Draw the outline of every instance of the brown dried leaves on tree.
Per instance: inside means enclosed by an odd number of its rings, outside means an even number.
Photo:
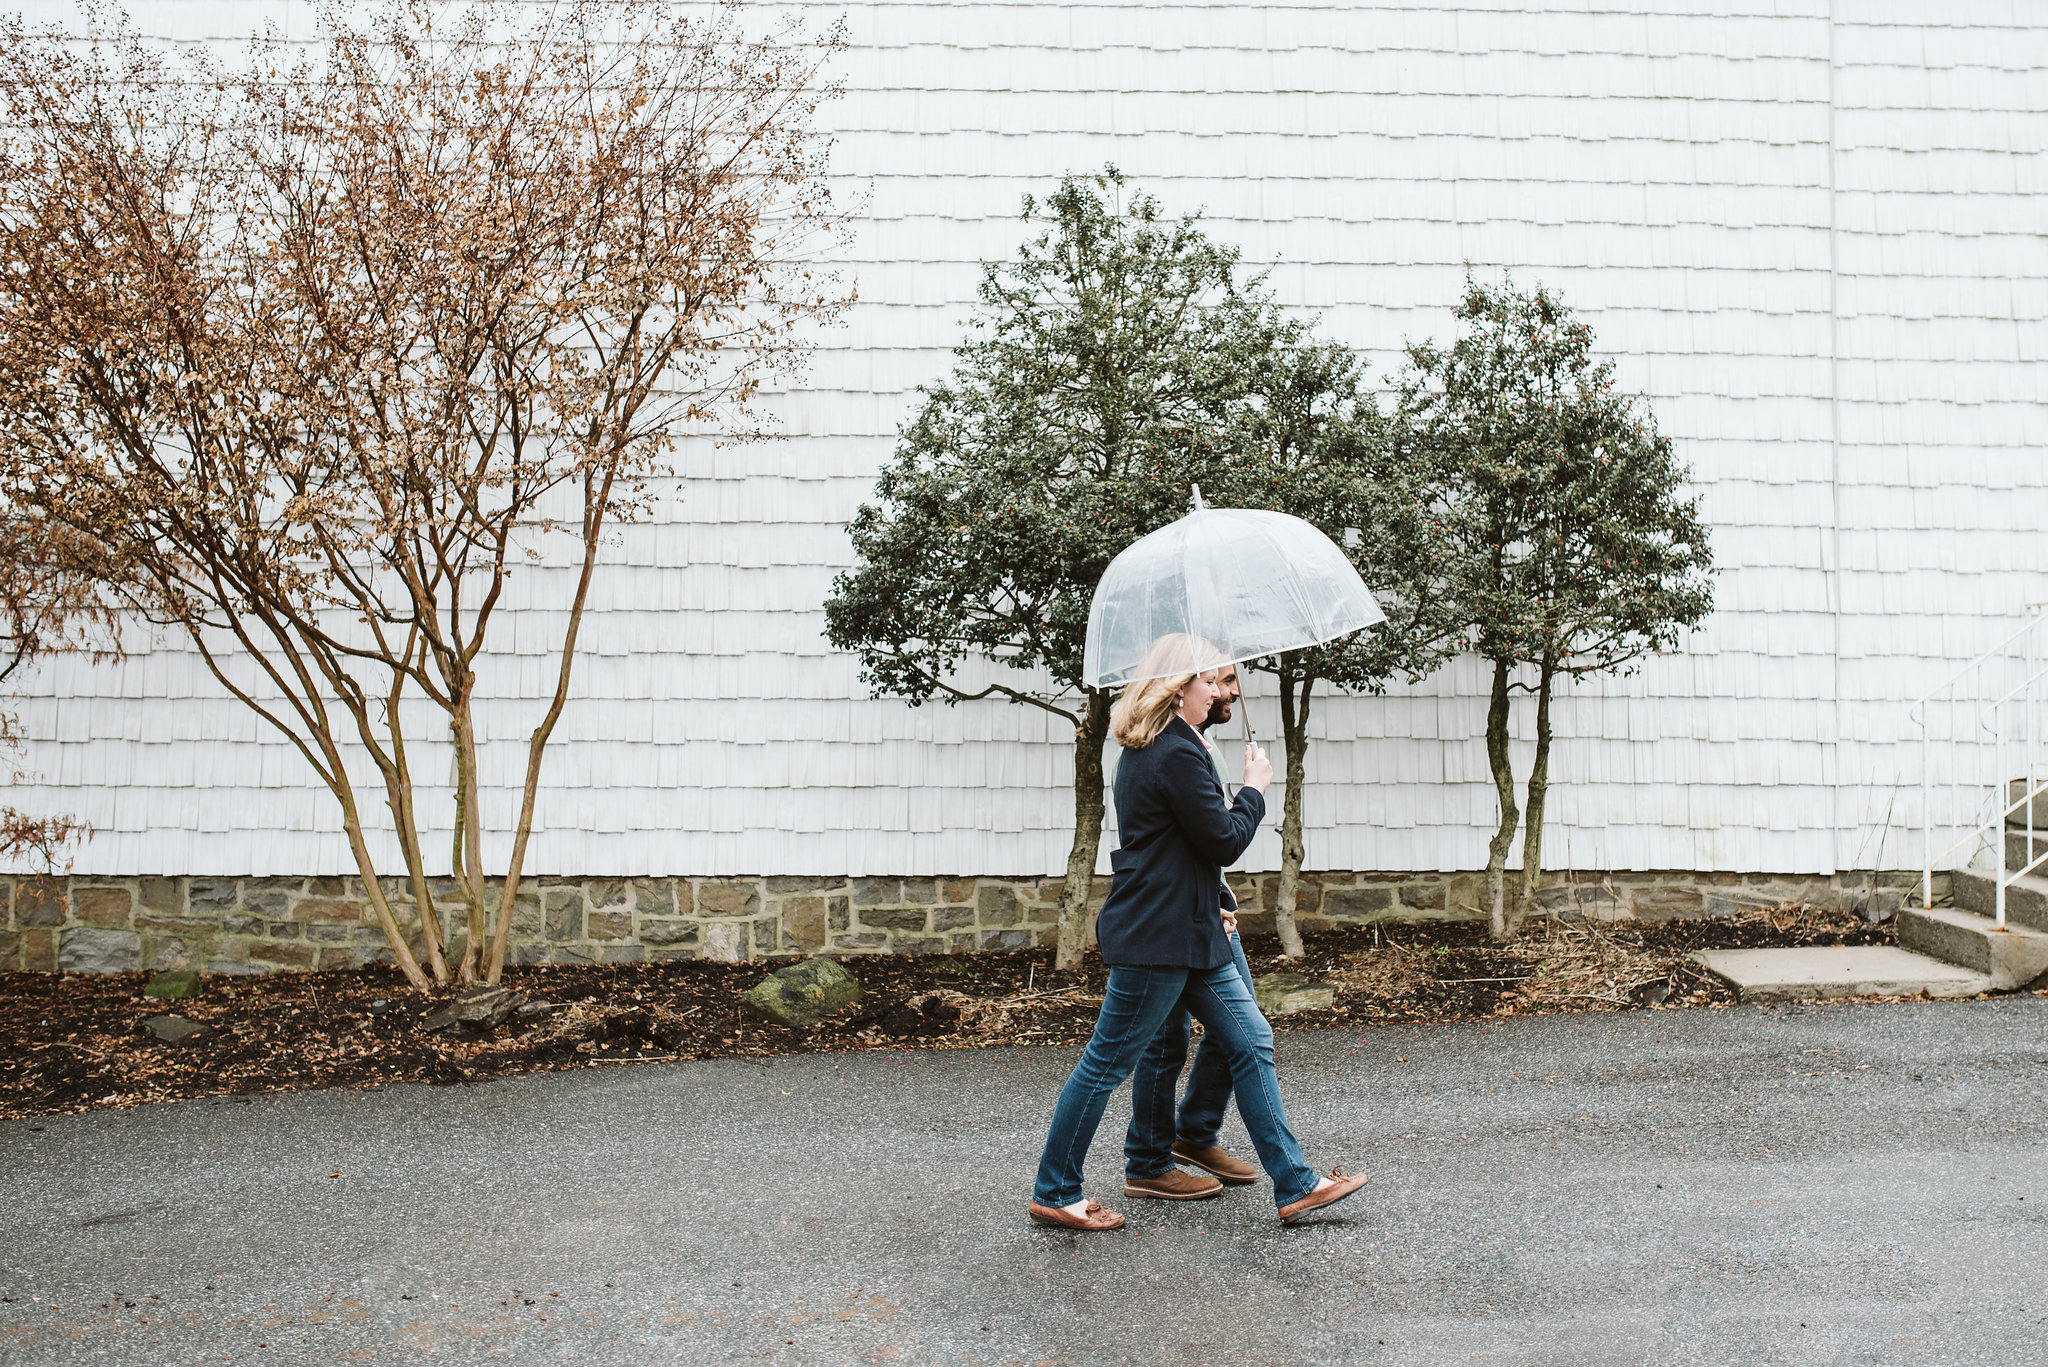
[[[587,3],[545,7],[396,5],[326,8],[317,55],[260,40],[234,69],[168,61],[121,28],[83,47],[13,29],[0,44],[0,91],[8,114],[0,181],[0,479],[11,503],[82,538],[125,571],[116,582],[124,607],[185,633],[223,686],[291,740],[334,797],[372,909],[412,983],[494,980],[502,966],[548,741],[566,702],[584,611],[607,534],[648,507],[648,479],[674,470],[680,442],[749,435],[748,402],[764,377],[800,358],[806,328],[846,302],[834,279],[804,266],[817,236],[836,229],[815,117],[839,33],[746,38],[736,5],[682,14],[658,4]],[[554,630],[543,713],[530,727],[510,829],[487,831],[476,710],[489,637],[514,569],[532,560],[563,568],[528,590]],[[467,915],[460,929],[406,916],[379,881],[372,844],[397,847],[414,908],[432,905],[428,869],[453,871]],[[414,794],[431,743],[435,776],[454,770],[453,840],[429,851]],[[498,833],[511,853],[487,881],[484,844]]]
[[[82,649],[103,657],[116,653],[118,645],[111,602],[101,586],[112,574],[92,545],[63,526],[0,505],[0,685],[10,700],[22,670],[44,655]],[[74,816],[26,811],[0,803],[0,861],[11,867],[29,866],[45,874],[58,872],[60,856],[70,844],[90,834],[88,827]],[[0,757],[19,762],[25,739],[17,712],[0,706]],[[15,768],[6,775],[10,786],[27,781],[31,775]]]

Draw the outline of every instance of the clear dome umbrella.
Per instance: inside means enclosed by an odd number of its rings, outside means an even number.
[[[1189,515],[1134,542],[1111,562],[1092,598],[1084,655],[1083,681],[1090,687],[1115,687],[1145,679],[1195,672],[1328,642],[1386,620],[1384,614],[1342,550],[1317,528],[1299,518],[1268,510],[1207,508],[1197,486]]]

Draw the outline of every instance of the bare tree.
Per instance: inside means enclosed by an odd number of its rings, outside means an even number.
[[[496,979],[503,965],[548,742],[566,703],[586,606],[606,536],[647,507],[649,478],[670,471],[681,438],[745,435],[757,385],[802,356],[806,328],[846,303],[833,278],[805,266],[813,238],[836,227],[815,118],[840,33],[745,35],[737,4],[680,13],[659,2],[452,6],[398,1],[374,9],[330,4],[315,56],[263,38],[235,68],[166,61],[121,25],[81,46],[14,28],[0,43],[0,89],[9,118],[0,159],[0,480],[13,503],[73,530],[126,568],[122,601],[151,620],[183,630],[222,686],[290,739],[336,800],[364,890],[398,964],[415,985]],[[489,638],[515,568],[565,545],[574,585],[559,613],[545,711],[530,731],[501,886],[488,895],[476,706]],[[402,721],[416,698],[444,715],[454,758],[456,819],[449,861],[467,911],[460,953],[433,913],[416,787],[420,741]],[[377,875],[355,763],[381,788],[419,916],[416,948]]]

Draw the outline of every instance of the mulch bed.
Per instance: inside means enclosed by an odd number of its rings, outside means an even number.
[[[421,1030],[445,998],[413,993],[391,969],[208,979],[199,998],[164,1002],[142,996],[146,975],[0,974],[0,1117],[16,1118],[181,1098],[395,1083],[466,1084],[525,1073],[649,1061],[887,1048],[963,1048],[999,1044],[1072,1044],[1088,1038],[1105,980],[1099,962],[1078,974],[1053,974],[1050,950],[965,955],[848,958],[867,993],[862,1001],[812,1030],[785,1029],[742,1017],[739,995],[777,965],[755,962],[507,969],[504,981],[536,1003],[486,1035]],[[1255,975],[1284,968],[1336,987],[1335,1007],[1279,1017],[1278,1030],[1453,1021],[1555,1011],[1697,1008],[1731,1005],[1731,991],[1684,960],[1696,948],[1892,943],[1892,927],[1867,925],[1853,914],[1790,906],[1730,918],[1644,923],[1557,925],[1539,921],[1513,945],[1495,946],[1471,923],[1396,924],[1311,934],[1305,960],[1279,960],[1277,940],[1247,942]],[[160,1042],[142,1022],[173,1013],[204,1028],[176,1043]]]

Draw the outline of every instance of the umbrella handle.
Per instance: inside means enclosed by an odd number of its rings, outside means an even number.
[[[1249,708],[1245,703],[1247,701],[1240,697],[1240,715],[1243,732],[1243,738],[1247,746],[1251,745],[1254,740],[1253,731],[1250,725]],[[1236,794],[1234,790],[1242,790],[1242,784],[1231,784],[1226,781],[1226,796],[1234,801]]]

